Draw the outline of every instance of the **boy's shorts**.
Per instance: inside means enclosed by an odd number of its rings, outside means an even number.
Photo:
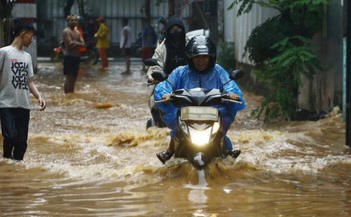
[[[63,71],[64,75],[74,75],[74,76],[78,75],[79,70],[80,66],[80,57],[74,56],[64,56],[64,61],[63,63],[64,67]]]

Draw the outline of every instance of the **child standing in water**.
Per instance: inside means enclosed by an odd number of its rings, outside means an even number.
[[[32,93],[38,101],[41,111],[45,109],[46,104],[33,81],[34,74],[33,70],[32,61],[30,54],[21,49],[28,47],[31,43],[34,36],[35,30],[32,25],[19,21],[14,24],[13,36],[15,37],[11,45],[4,47],[0,49],[0,109],[1,125],[3,140],[3,158],[11,158],[22,161],[27,148],[28,129],[30,116],[30,93]]]

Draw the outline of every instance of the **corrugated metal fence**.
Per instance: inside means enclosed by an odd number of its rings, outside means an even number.
[[[244,52],[244,48],[249,37],[253,29],[264,22],[270,17],[277,15],[279,13],[275,10],[266,8],[262,8],[254,4],[253,8],[249,13],[241,15],[242,16],[237,17],[238,6],[236,5],[230,10],[225,10],[225,28],[224,37],[225,41],[234,42],[235,50],[235,56],[238,62],[252,64],[248,59],[248,58],[243,56]],[[227,9],[232,2],[231,0],[225,0],[225,9]]]
[[[145,16],[145,12],[142,11],[144,0],[85,0],[85,10],[88,16],[94,18],[94,19],[100,16],[104,16],[107,24],[110,29],[109,38],[112,47],[109,52],[114,52],[115,55],[118,55],[118,50],[120,38],[121,22],[122,18],[129,18],[129,25],[132,30],[132,39],[134,43],[137,40],[138,34],[142,31],[141,20]],[[62,31],[66,26],[66,23],[63,12],[65,1],[61,0],[37,0],[38,20],[38,46],[38,52],[39,56],[47,56],[47,53],[55,46],[61,37]],[[162,27],[158,25],[158,19],[161,17],[168,17],[168,1],[162,1],[156,6],[156,0],[151,0],[150,6],[151,22],[157,32]],[[71,9],[71,13],[79,15],[79,10],[76,2]],[[189,14],[189,9],[186,7],[181,16],[185,20]]]

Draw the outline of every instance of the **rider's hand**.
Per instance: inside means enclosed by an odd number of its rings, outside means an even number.
[[[171,94],[165,94],[161,97],[165,100],[170,100],[170,98]]]
[[[158,81],[153,79],[148,78],[147,81],[148,84],[153,85],[158,83]]]
[[[153,79],[149,79],[148,82],[152,84],[157,84],[159,82],[157,80]]]
[[[229,93],[228,96],[231,100],[237,100],[238,101],[239,100],[239,96],[237,94],[233,93]]]
[[[151,75],[152,74],[148,75],[147,76],[147,80],[149,84],[157,84],[158,82],[158,81],[154,79]]]

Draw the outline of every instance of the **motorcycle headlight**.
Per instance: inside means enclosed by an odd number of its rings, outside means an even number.
[[[189,128],[189,132],[192,143],[200,147],[202,147],[209,143],[212,129],[212,127],[210,127],[204,130],[198,131],[200,130],[196,130],[190,127]]]
[[[219,122],[215,122],[213,125],[212,130],[212,136],[214,134],[219,130],[220,126]]]

